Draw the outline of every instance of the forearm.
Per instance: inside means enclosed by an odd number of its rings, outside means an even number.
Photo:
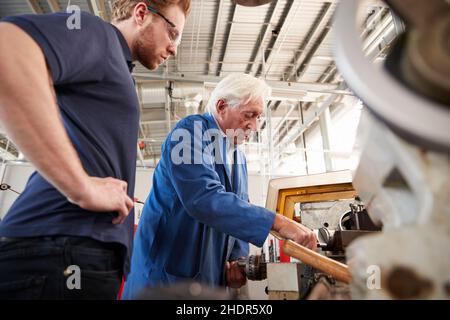
[[[275,214],[261,207],[253,205],[241,199],[231,192],[225,192],[212,188],[205,192],[203,187],[194,187],[188,190],[198,190],[195,192],[189,192],[189,195],[185,197],[184,205],[191,216],[205,224],[219,231],[230,235],[236,238],[253,244],[257,246],[262,246],[272,225]]]
[[[277,214],[275,216],[274,222],[272,228],[273,231],[279,231],[286,223],[286,219],[283,215]]]
[[[0,37],[3,43],[9,44],[0,46],[0,117],[2,124],[9,136],[23,153],[28,160],[32,162],[39,172],[63,194],[76,200],[79,195],[77,190],[82,190],[87,177],[76,152],[71,143],[63,126],[55,99],[51,80],[42,51],[32,38],[19,28],[11,24],[0,23]]]
[[[289,219],[282,215],[276,213],[275,217],[274,222],[272,226],[272,230],[278,232],[281,237],[292,240],[312,250],[315,250],[317,246],[317,240],[315,235],[312,230],[298,223],[293,220]]]

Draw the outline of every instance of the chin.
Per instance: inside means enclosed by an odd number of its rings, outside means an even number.
[[[159,68],[160,65],[158,63],[154,62],[153,63],[149,63],[147,67],[149,70],[153,71]]]
[[[159,66],[159,63],[155,61],[149,60],[146,61],[138,60],[144,67],[152,71],[156,70]]]

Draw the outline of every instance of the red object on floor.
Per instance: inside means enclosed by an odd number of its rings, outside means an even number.
[[[124,278],[122,278],[122,282],[120,288],[117,298],[117,300],[121,300],[123,290],[124,284]]]
[[[285,254],[282,250],[281,248],[284,246],[284,240],[279,240],[280,254],[280,262],[283,263],[290,263],[290,256]]]

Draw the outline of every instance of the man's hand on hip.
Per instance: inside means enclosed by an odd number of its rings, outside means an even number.
[[[127,194],[127,182],[110,177],[106,178],[88,177],[86,182],[78,194],[68,198],[68,200],[84,209],[99,212],[106,212],[117,211],[119,215],[111,221],[114,224],[120,224],[124,222],[133,206],[134,205],[132,199]]]
[[[317,240],[315,235],[312,230],[300,224],[295,221],[278,214],[276,214],[274,223],[272,229],[277,232],[283,237],[291,240],[303,246],[315,251],[317,247]]]

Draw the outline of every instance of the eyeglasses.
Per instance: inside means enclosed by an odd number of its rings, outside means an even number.
[[[168,28],[168,34],[172,44],[177,47],[178,47],[181,41],[181,34],[177,29],[175,24],[167,18],[164,15],[154,8],[150,6],[147,6],[147,9],[152,12],[164,19],[167,24]]]

